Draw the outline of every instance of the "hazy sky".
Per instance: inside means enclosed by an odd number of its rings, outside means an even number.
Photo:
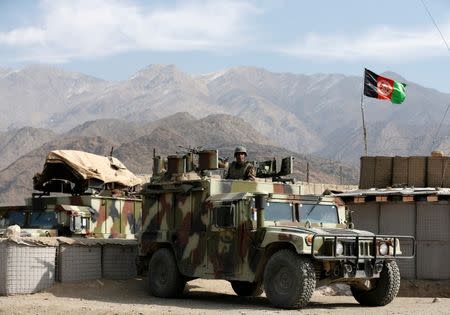
[[[450,92],[450,53],[420,0],[374,1],[203,1],[131,1],[96,0],[80,1],[0,1],[0,67],[18,68],[31,63],[45,63],[111,80],[124,80],[140,69],[150,64],[174,64],[183,70],[193,74],[218,71],[226,68],[245,65],[262,67],[275,72],[311,73],[341,73],[351,75],[362,75],[364,66],[376,72],[393,71],[411,81],[446,92]],[[424,0],[448,44],[450,45],[450,1]]]

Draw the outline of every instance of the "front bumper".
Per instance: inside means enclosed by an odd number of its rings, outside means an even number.
[[[377,278],[382,270],[384,261],[395,259],[409,259],[415,257],[415,238],[411,236],[391,235],[360,235],[338,234],[315,234],[312,239],[311,249],[311,253],[314,259],[318,261],[323,261],[325,265],[330,267],[328,274],[335,278]],[[388,244],[388,251],[386,255],[380,255],[379,246],[383,243]],[[406,254],[400,251],[400,241],[407,243],[410,252]],[[336,246],[339,242],[342,246],[342,253],[338,253]]]
[[[331,234],[315,234],[312,239],[311,252],[312,256],[316,259],[323,260],[353,260],[357,262],[361,260],[400,259],[412,259],[415,255],[415,239],[413,236],[391,235],[365,235]],[[400,239],[412,245],[412,249],[411,253],[405,255],[400,250]],[[384,255],[379,254],[379,244],[386,243],[389,247],[388,253]],[[336,250],[336,246],[339,241],[343,246],[343,253],[339,254]],[[317,248],[320,242],[322,248]]]

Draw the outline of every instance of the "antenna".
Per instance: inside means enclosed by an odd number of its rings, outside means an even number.
[[[445,118],[450,107],[450,102],[447,106],[446,110],[441,120],[440,124],[439,124],[436,132],[433,138],[433,141],[431,145],[432,146],[431,149],[432,151],[434,148],[434,146],[436,142],[438,134],[439,134],[442,124]]]

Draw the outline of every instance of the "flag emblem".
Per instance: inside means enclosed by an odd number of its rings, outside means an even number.
[[[393,90],[393,87],[388,80],[386,80],[383,78],[382,78],[377,82],[377,86],[378,94],[385,98],[390,98],[391,95]]]

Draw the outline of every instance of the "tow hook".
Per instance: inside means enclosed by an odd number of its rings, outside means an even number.
[[[352,271],[352,266],[350,264],[346,264],[344,265],[346,272],[346,273],[350,274]]]
[[[375,265],[375,269],[376,273],[380,273],[382,271],[383,267],[383,263],[379,263]]]

